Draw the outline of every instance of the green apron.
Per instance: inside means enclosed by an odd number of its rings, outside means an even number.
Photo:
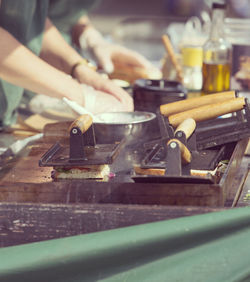
[[[48,0],[2,0],[0,10],[0,26],[9,32],[24,45],[37,55],[40,53],[42,40],[42,35],[47,14],[48,8]],[[0,126],[2,127],[7,126],[15,122],[16,114],[16,109],[19,104],[23,94],[23,88],[18,87],[3,80],[0,80]]]

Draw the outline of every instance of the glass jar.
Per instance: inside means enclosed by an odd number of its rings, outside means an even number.
[[[202,50],[201,46],[195,46],[191,45],[189,46],[182,46],[181,50],[182,56],[183,78],[184,78],[183,83],[185,87],[189,90],[196,91],[201,90],[202,86]]]

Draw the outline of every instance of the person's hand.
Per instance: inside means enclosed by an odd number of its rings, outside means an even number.
[[[73,101],[82,106],[89,112],[96,114],[106,112],[118,112],[127,111],[126,107],[112,95],[100,91],[96,91],[93,87],[83,84],[81,84],[79,88],[80,92],[72,91],[72,95],[68,98]],[[29,108],[33,113],[37,113],[39,114],[45,111],[49,110],[53,110],[56,112],[61,112],[68,114],[75,116],[75,112],[61,99],[56,98],[41,94],[38,94],[33,97],[29,103]],[[80,99],[76,99],[77,95],[80,94]]]
[[[96,114],[106,112],[118,112],[127,111],[126,107],[113,96],[103,92],[94,90],[92,87],[83,84],[82,86],[85,103],[84,108],[88,111],[93,112],[91,113]]]
[[[89,27],[80,35],[79,40],[80,47],[84,50],[89,50],[93,55],[100,68],[102,68],[106,73],[111,74],[117,69],[125,67],[129,67],[130,69],[137,68],[145,70],[148,70],[152,72],[156,72],[157,68],[152,65],[145,57],[134,51],[122,46],[116,44],[112,44],[106,41],[102,36],[94,27]]]
[[[152,64],[141,55],[138,53],[134,51],[120,45],[114,44],[112,44],[104,42],[102,45],[96,45],[92,50],[99,65],[103,70],[109,74],[113,72],[120,67],[127,66],[131,68],[136,68],[149,69],[154,68]]]
[[[103,77],[99,74],[87,66],[83,64],[81,64],[75,68],[74,73],[74,77],[81,83],[86,84],[93,87],[102,97],[111,96],[112,97],[107,98],[103,98],[103,100],[110,100],[114,101],[114,99],[122,105],[123,111],[133,111],[134,107],[133,106],[133,100],[129,94],[121,88],[114,83],[109,79]],[[101,101],[102,98],[100,98],[100,103]]]

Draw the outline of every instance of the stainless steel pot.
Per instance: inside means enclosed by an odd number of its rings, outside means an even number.
[[[149,112],[144,112],[136,111],[134,112],[120,112],[104,113],[96,115],[100,121],[94,122],[94,126],[95,134],[97,141],[97,143],[113,143],[121,140],[125,137],[129,137],[135,139],[146,134],[149,134],[152,128],[154,119],[156,118],[156,114]]]

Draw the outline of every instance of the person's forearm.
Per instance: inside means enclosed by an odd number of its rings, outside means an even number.
[[[57,29],[51,22],[48,18],[46,24],[43,40],[42,50],[40,56],[41,58],[60,70],[70,75],[73,65],[81,60],[83,58],[76,52],[77,51],[73,48],[66,42]]]
[[[81,99],[78,88],[78,84],[66,74],[56,69],[45,62],[38,57],[14,38],[12,35],[2,28],[0,28],[0,77],[9,82],[38,93],[42,93],[54,97],[59,97],[65,96],[69,98],[73,95],[75,99],[79,101]]]

